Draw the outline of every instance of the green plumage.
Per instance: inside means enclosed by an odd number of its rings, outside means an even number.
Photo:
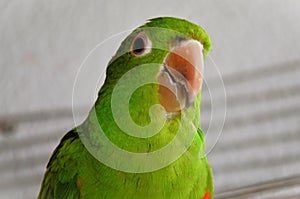
[[[151,137],[143,139],[130,136],[122,131],[115,122],[111,108],[111,100],[114,87],[124,74],[140,65],[151,63],[162,64],[165,58],[178,38],[192,39],[200,41],[203,45],[203,53],[205,57],[208,52],[211,44],[208,36],[202,28],[185,20],[168,17],[151,19],[149,22],[133,31],[122,43],[116,54],[109,63],[106,73],[107,77],[104,84],[98,94],[98,99],[86,120],[79,126],[67,133],[53,153],[48,165],[41,187],[39,198],[71,198],[132,199],[194,199],[202,199],[208,191],[211,198],[213,194],[213,181],[211,168],[204,154],[205,147],[203,134],[200,128],[196,131],[191,129],[188,125],[200,126],[200,93],[193,105],[181,113],[167,120],[160,132]],[[182,139],[189,135],[195,136],[186,152],[180,158],[163,168],[154,171],[143,173],[135,173],[116,170],[107,166],[96,159],[83,144],[82,139],[87,139],[94,151],[105,150],[103,144],[99,135],[98,124],[100,124],[103,131],[110,141],[122,149],[136,153],[149,153],[160,149],[173,140],[180,126],[186,127]],[[140,126],[147,126],[150,122],[149,109],[152,105],[159,104],[158,84],[148,84],[138,88],[130,98],[129,107],[129,112],[133,121]],[[144,32],[152,42],[152,51],[144,56],[135,57],[130,50],[133,39],[139,32]],[[149,66],[149,71],[145,70],[138,75],[142,78],[152,74]],[[188,122],[181,124],[183,117],[188,118]],[[125,163],[130,167],[131,162]]]

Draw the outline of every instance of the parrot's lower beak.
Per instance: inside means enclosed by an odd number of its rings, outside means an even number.
[[[161,69],[161,72],[159,76],[159,84],[160,102],[167,112],[178,112],[192,105],[195,100],[200,90],[202,83],[203,57],[202,48],[203,50],[203,45],[199,42],[195,40],[182,40],[177,44],[167,56]]]

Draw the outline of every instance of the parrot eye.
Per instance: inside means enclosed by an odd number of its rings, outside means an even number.
[[[135,37],[132,43],[131,48],[132,53],[136,56],[142,56],[150,52],[151,50],[152,44],[151,42],[146,35],[142,32]]]

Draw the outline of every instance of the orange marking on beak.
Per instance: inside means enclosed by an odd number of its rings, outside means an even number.
[[[159,88],[159,92],[161,95],[160,101],[161,105],[165,108],[167,112],[177,112],[181,110],[180,104],[177,99],[176,95],[168,88],[164,86],[160,85]]]
[[[164,67],[165,71],[162,72],[159,77],[159,82],[167,86],[160,85],[159,91],[161,95],[161,105],[165,107],[166,111],[171,112],[178,112],[184,108],[188,108],[195,100],[200,89],[202,85],[203,54],[202,53],[203,46],[197,41],[193,40],[184,41],[176,46],[172,50],[165,60]]]

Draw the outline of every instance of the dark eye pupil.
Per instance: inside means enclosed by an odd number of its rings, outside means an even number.
[[[137,54],[142,53],[145,49],[145,44],[143,39],[142,38],[138,38],[134,41],[133,48],[133,52]]]

